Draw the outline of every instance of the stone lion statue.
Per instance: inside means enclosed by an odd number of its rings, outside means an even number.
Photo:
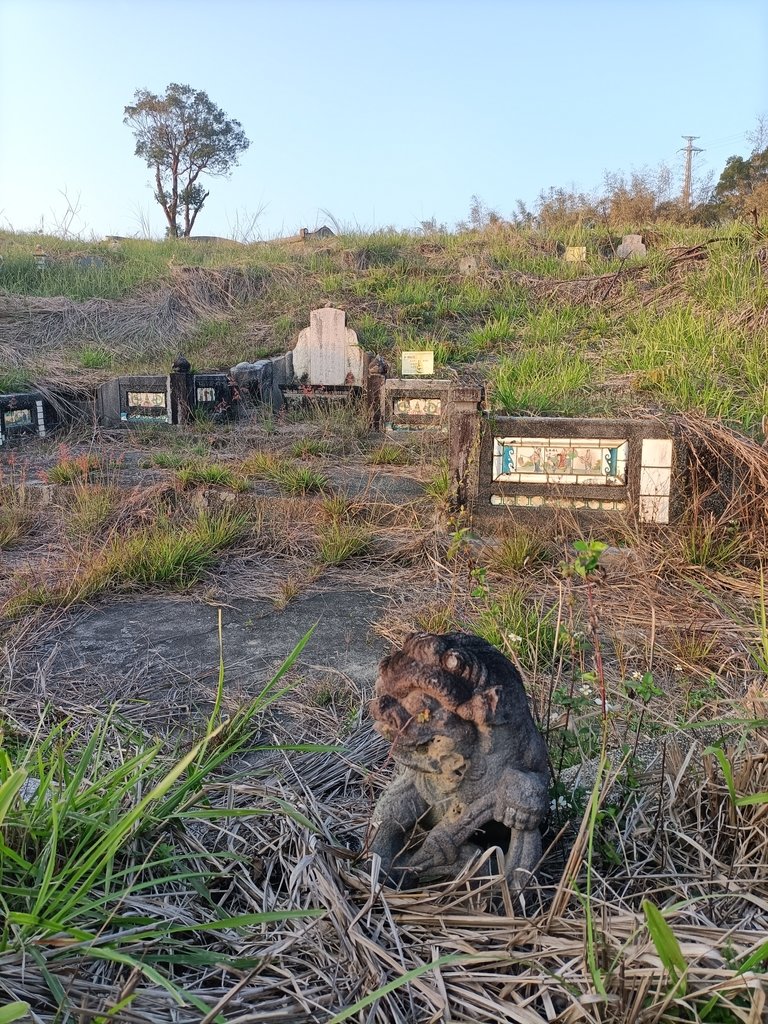
[[[374,809],[372,851],[381,857],[383,868],[393,881],[407,888],[434,878],[455,877],[478,851],[496,845],[503,850],[506,876],[516,888],[522,885],[541,857],[540,825],[548,806],[548,763],[546,746],[532,719],[521,675],[508,659],[484,639],[456,631],[444,635],[420,633],[409,636],[401,649],[382,660],[371,710],[376,729],[392,743],[391,754],[402,770],[381,796]]]

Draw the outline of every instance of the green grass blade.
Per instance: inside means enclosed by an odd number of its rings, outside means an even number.
[[[14,771],[0,786],[0,824],[1,826],[17,794],[22,787],[27,777],[26,770],[19,768]]]
[[[687,970],[687,965],[679,943],[671,928],[664,918],[660,910],[650,901],[644,900],[642,905],[650,935],[658,954],[674,983],[676,988],[680,988],[680,994],[684,996],[686,991],[685,975]]]
[[[0,1007],[0,1024],[9,1024],[22,1019],[28,1015],[30,1008],[29,1003],[17,1001]]]

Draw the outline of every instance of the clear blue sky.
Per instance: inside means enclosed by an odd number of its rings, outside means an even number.
[[[461,0],[0,0],[0,227],[52,230],[65,214],[64,191],[80,210],[73,227],[89,235],[141,233],[143,221],[159,237],[165,224],[149,188],[149,170],[133,153],[133,138],[121,117],[139,86],[161,93],[174,80],[206,91],[214,102],[240,121],[253,144],[229,180],[211,179],[211,195],[196,224],[197,233],[230,235],[263,206],[259,230],[268,237],[324,222],[326,209],[347,227],[414,226],[431,216],[450,225],[467,216],[472,194],[506,216],[519,197],[531,204],[542,187],[574,184],[587,190],[600,183],[604,170],[629,170],[666,161],[681,170],[681,134],[695,134],[706,151],[695,162],[695,173],[720,172],[728,155],[750,151],[745,135],[768,108],[768,3],[764,0]]]

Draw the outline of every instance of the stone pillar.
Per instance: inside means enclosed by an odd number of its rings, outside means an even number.
[[[449,466],[452,490],[452,500],[456,511],[469,508],[477,498],[478,485],[479,452],[481,425],[480,408],[483,397],[483,388],[471,386],[454,388],[451,393],[449,417]]]
[[[389,367],[386,361],[380,356],[373,356],[368,365],[365,396],[368,405],[369,415],[372,430],[377,431],[381,430],[384,417],[384,386],[386,382]]]
[[[170,422],[174,424],[184,424],[189,422],[195,403],[193,374],[191,372],[191,366],[188,360],[180,354],[174,362],[169,378],[170,408]]]

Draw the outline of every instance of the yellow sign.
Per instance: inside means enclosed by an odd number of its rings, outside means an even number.
[[[566,246],[565,253],[565,262],[586,262],[586,246]]]
[[[401,357],[402,361],[401,370],[403,376],[424,376],[433,375],[434,371],[434,355],[433,351],[411,351],[409,352],[402,352]]]

